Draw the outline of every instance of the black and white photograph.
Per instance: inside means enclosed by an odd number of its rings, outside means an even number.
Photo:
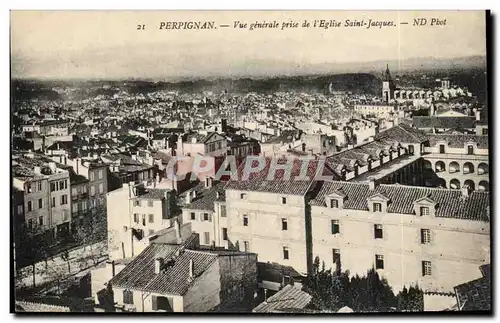
[[[10,158],[10,234],[12,313],[142,314],[235,313],[246,316],[295,314],[300,315],[412,314],[447,313],[459,315],[492,313],[491,245],[492,163],[489,153],[490,65],[488,34],[491,18],[489,10],[408,11],[279,10],[147,10],[10,10],[10,117]]]

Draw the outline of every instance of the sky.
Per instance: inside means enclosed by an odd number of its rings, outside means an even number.
[[[346,63],[391,60],[403,61],[414,58],[429,57],[441,59],[469,56],[486,55],[485,16],[483,11],[250,11],[11,11],[11,76],[16,78],[69,79],[79,78],[100,79],[142,78],[171,80],[184,77],[230,76],[251,76],[275,74],[291,74],[324,68],[333,69]],[[256,22],[299,22],[300,27],[305,20],[311,22],[323,19],[341,22],[342,27],[325,29],[321,28],[258,29],[254,30],[233,28],[234,21],[240,21],[249,24]],[[160,23],[170,21],[214,21],[218,29],[212,30],[159,30]],[[382,28],[344,27],[346,19],[353,20],[394,21],[395,26]],[[414,18],[427,18],[427,26],[413,26]],[[429,26],[432,18],[446,19],[445,25]],[[137,30],[137,25],[145,25],[144,30]],[[220,28],[220,24],[229,24],[229,28]]]

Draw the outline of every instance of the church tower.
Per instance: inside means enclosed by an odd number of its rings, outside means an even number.
[[[394,94],[395,86],[390,74],[389,68],[387,63],[387,65],[382,86],[382,95],[383,101],[387,103],[391,101],[394,97]]]

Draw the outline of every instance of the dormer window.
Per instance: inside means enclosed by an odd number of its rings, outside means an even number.
[[[330,208],[337,208],[339,207],[339,203],[337,199],[331,199],[330,202]]]
[[[436,206],[436,202],[429,196],[424,196],[426,197],[421,198],[414,202],[414,211],[417,216],[431,216],[431,217],[435,215]]]
[[[345,193],[343,192],[342,188],[341,188],[334,191],[326,197],[326,199],[325,203],[327,207],[332,208],[343,208],[344,201],[345,201],[347,197]]]
[[[468,145],[467,148],[467,154],[469,155],[473,155],[474,153],[474,149],[473,145]]]
[[[380,203],[373,203],[373,212],[382,212],[382,204]]]

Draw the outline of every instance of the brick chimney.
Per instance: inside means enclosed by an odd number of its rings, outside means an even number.
[[[157,258],[156,257],[154,265],[155,264],[154,270],[155,268],[155,274],[160,274],[163,266],[163,258]]]
[[[369,186],[369,190],[375,190],[375,189],[377,186],[377,184],[374,178],[373,177],[369,177],[368,180]]]

